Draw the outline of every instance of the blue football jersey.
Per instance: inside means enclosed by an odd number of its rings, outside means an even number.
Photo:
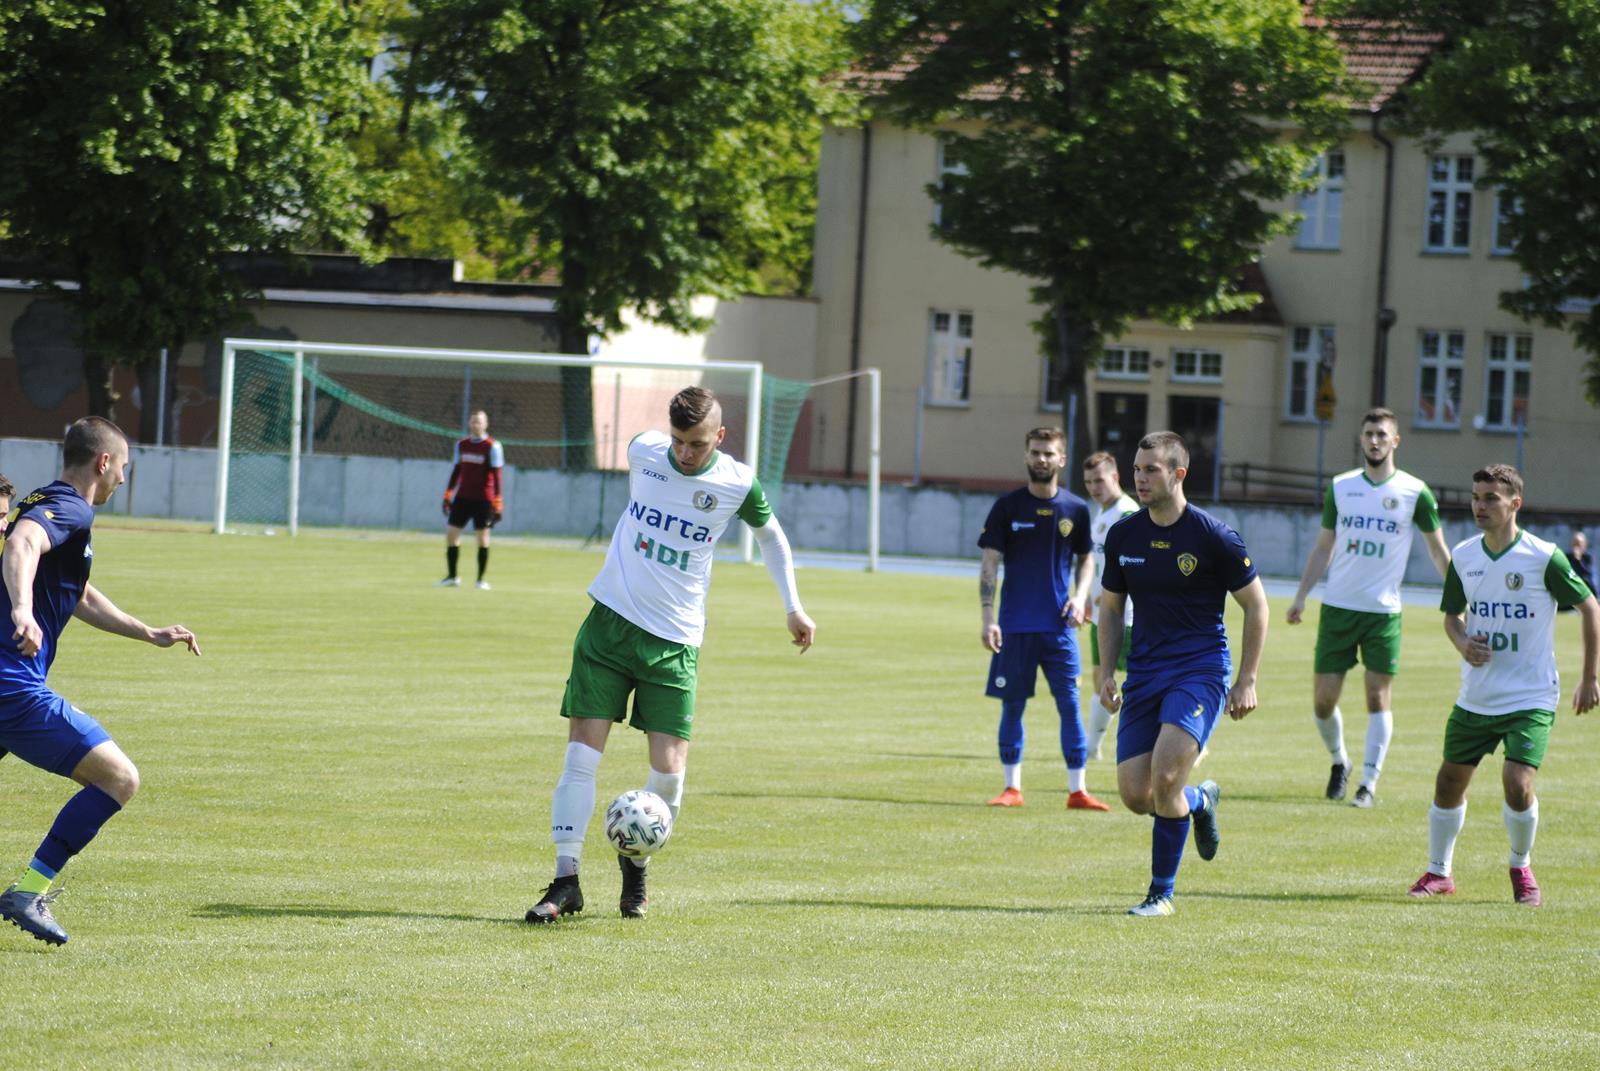
[[[1232,668],[1223,618],[1227,595],[1245,587],[1258,576],[1242,540],[1233,529],[1190,503],[1176,522],[1168,527],[1157,526],[1146,509],[1124,518],[1111,527],[1105,538],[1106,558],[1102,582],[1104,589],[1129,595],[1135,607],[1131,647],[1128,653],[1128,677],[1170,676],[1199,671],[1226,676]]]
[[[998,498],[992,507],[978,539],[978,547],[1001,551],[1004,569],[997,622],[1003,632],[1058,632],[1064,628],[1063,610],[1070,595],[1074,562],[1092,550],[1088,503],[1067,491],[1059,491],[1049,499],[1036,498],[1025,486]]]
[[[33,585],[33,615],[44,636],[39,652],[32,657],[23,657],[12,635],[10,594],[0,582],[0,695],[42,686],[56,653],[59,637],[74,612],[88,583],[92,558],[90,532],[95,515],[92,507],[71,484],[58,480],[23,497],[14,507],[9,534],[21,520],[31,520],[43,527],[51,546],[40,558]]]

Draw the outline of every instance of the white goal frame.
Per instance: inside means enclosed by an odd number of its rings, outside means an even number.
[[[305,368],[305,357],[331,355],[456,362],[464,364],[502,364],[704,372],[713,371],[741,374],[748,380],[746,439],[742,461],[753,470],[760,471],[764,367],[760,362],[713,360],[645,360],[529,352],[406,347],[242,338],[228,338],[223,340],[213,529],[218,535],[226,532],[236,362],[239,351],[268,351],[293,354],[292,376],[287,523],[289,535],[298,535]],[[877,570],[879,538],[878,508],[879,404],[878,370],[871,368],[871,476],[869,488],[868,570]],[[753,559],[753,538],[746,525],[740,535],[740,553],[747,562]]]

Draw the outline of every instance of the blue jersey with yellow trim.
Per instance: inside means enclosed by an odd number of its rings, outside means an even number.
[[[1229,674],[1231,663],[1223,617],[1227,595],[1248,585],[1258,576],[1240,536],[1231,527],[1189,503],[1177,521],[1165,528],[1155,523],[1146,509],[1119,520],[1105,537],[1106,558],[1102,584],[1105,589],[1129,595],[1135,607],[1131,647],[1128,653],[1128,677],[1165,677],[1194,672]]]
[[[0,582],[0,674],[0,695],[43,686],[56,652],[59,636],[72,616],[88,582],[92,560],[90,533],[95,511],[72,485],[58,480],[23,497],[14,508],[8,533],[23,519],[39,523],[49,539],[50,549],[40,557],[33,585],[33,614],[44,636],[39,652],[31,658],[22,655],[12,635],[10,594]]]
[[[1075,560],[1090,553],[1092,544],[1087,502],[1069,492],[1058,490],[1053,497],[1041,500],[1024,487],[999,497],[991,508],[978,540],[978,547],[1001,551],[1005,568],[997,620],[1002,632],[1059,632],[1065,627],[1062,614],[1071,591],[1071,579]]]

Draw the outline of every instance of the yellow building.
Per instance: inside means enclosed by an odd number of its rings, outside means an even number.
[[[1427,41],[1376,38],[1344,41],[1350,68],[1376,87],[1374,98],[1355,111],[1345,142],[1319,159],[1320,188],[1293,206],[1305,215],[1297,233],[1267,245],[1246,281],[1264,297],[1253,312],[1183,329],[1137,321],[1122,338],[1106,340],[1105,357],[1089,377],[1088,414],[1092,441],[1128,460],[1141,433],[1166,426],[1186,435],[1193,450],[1190,495],[1209,497],[1218,463],[1225,497],[1310,497],[1319,468],[1330,474],[1359,464],[1355,443],[1361,413],[1385,404],[1399,415],[1402,466],[1443,489],[1465,489],[1474,467],[1492,461],[1523,462],[1530,505],[1567,510],[1600,509],[1600,466],[1587,462],[1600,444],[1600,416],[1583,398],[1578,376],[1585,359],[1564,331],[1524,323],[1497,307],[1496,295],[1519,284],[1519,271],[1500,235],[1503,199],[1475,184],[1483,166],[1468,136],[1451,137],[1436,152],[1388,128],[1390,99],[1427,57]],[[1022,432],[1038,424],[1066,423],[1030,324],[1039,313],[1028,301],[1028,279],[979,267],[932,237],[936,208],[926,191],[948,164],[938,135],[877,122],[826,131],[822,149],[815,273],[818,305],[816,377],[874,365],[884,370],[884,471],[887,478],[981,486],[1021,479]],[[810,458],[817,472],[859,474],[865,469],[864,434],[858,432],[849,458],[841,434],[828,436]],[[1331,360],[1337,405],[1326,426],[1316,420],[1317,363]],[[843,397],[817,400],[811,418],[841,426]]]

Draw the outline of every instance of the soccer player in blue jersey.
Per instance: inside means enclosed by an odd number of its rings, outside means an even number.
[[[1085,620],[1093,567],[1087,502],[1059,488],[1059,476],[1065,464],[1065,438],[1060,428],[1031,429],[1025,436],[1027,485],[999,497],[991,508],[977,543],[982,550],[980,577],[981,643],[992,653],[986,695],[1000,699],[999,753],[1005,776],[1004,791],[989,802],[991,806],[1023,806],[1020,774],[1024,740],[1023,715],[1027,700],[1033,696],[1038,672],[1043,669],[1060,718],[1060,742],[1068,773],[1068,808],[1108,811],[1109,807],[1094,798],[1086,789],[1087,739],[1078,709],[1079,655],[1075,629]],[[998,622],[995,613],[996,579],[1002,558],[1005,566]]]
[[[131,800],[139,785],[138,770],[96,721],[46,687],[46,677],[68,619],[74,617],[105,631],[165,647],[183,642],[195,656],[201,654],[193,633],[179,624],[156,630],[121,610],[90,583],[92,507],[105,503],[122,483],[129,450],[125,436],[113,423],[98,417],[84,417],[69,427],[64,440],[62,478],[23,497],[10,512],[0,551],[0,592],[12,632],[0,631],[0,747],[33,765],[70,778],[85,787],[65,804],[23,875],[0,896],[0,916],[41,941],[60,945],[68,936],[51,913],[49,886],[71,857],[85,848],[106,822]]]
[[[1203,859],[1213,859],[1220,842],[1216,814],[1221,788],[1209,779],[1196,788],[1186,782],[1223,709],[1237,721],[1256,708],[1256,677],[1269,622],[1266,593],[1239,535],[1227,525],[1187,502],[1182,488],[1190,457],[1181,436],[1164,430],[1141,438],[1134,465],[1136,495],[1145,508],[1113,525],[1106,536],[1100,620],[1120,621],[1128,597],[1136,606],[1125,683],[1119,692],[1115,674],[1124,636],[1117,628],[1099,630],[1101,664],[1106,672],[1100,696],[1108,711],[1121,711],[1117,741],[1119,791],[1124,804],[1137,814],[1153,814],[1152,879],[1145,899],[1128,913],[1145,917],[1170,915],[1176,878],[1192,818],[1197,849]],[[1245,611],[1240,667],[1230,690],[1227,679],[1232,663],[1222,617],[1229,593]]]

